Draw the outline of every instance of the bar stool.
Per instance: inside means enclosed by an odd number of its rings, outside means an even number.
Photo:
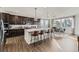
[[[49,29],[44,33],[48,33],[47,34],[49,40],[49,35],[50,31]]]
[[[55,37],[56,27],[51,28],[53,29],[53,40]]]
[[[52,30],[51,28],[51,40],[52,38],[53,28]]]
[[[43,39],[44,35],[43,37],[44,31],[42,29],[39,33],[41,41],[42,39],[43,41]]]
[[[36,39],[38,39],[38,36],[39,32],[37,31],[35,31],[31,33],[31,42],[33,42],[34,43],[34,47],[35,45]],[[34,37],[34,42],[33,41],[32,37]]]

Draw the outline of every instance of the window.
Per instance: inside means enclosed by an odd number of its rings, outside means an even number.
[[[56,19],[53,21],[53,27],[63,27],[64,28],[69,27],[74,28],[74,18],[72,17],[68,17],[68,18]]]
[[[64,28],[69,27],[73,28],[74,26],[74,21],[73,17],[68,17],[70,18],[64,18],[62,22],[62,27],[66,27]]]
[[[43,28],[48,28],[48,19],[44,19],[40,20],[40,26]]]
[[[54,20],[53,24],[53,28],[54,27],[60,28],[61,26],[61,20],[59,18],[58,20]]]

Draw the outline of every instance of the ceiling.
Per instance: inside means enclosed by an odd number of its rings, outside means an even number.
[[[70,16],[74,15],[79,14],[79,7],[46,7],[48,8],[44,7],[37,7],[37,12],[36,10],[37,14],[37,18],[44,18],[42,19],[50,18],[54,18],[63,17]],[[36,17],[34,16],[35,14],[35,7],[1,7],[0,10],[0,12],[4,12],[16,15],[24,16],[29,17]],[[48,13],[48,17],[47,15]]]

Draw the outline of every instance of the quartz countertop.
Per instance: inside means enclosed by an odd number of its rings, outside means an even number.
[[[51,28],[36,28],[34,29],[24,29],[28,32],[37,31],[43,30],[47,30]]]
[[[37,25],[10,25],[11,28],[8,29],[22,29],[33,28],[33,27],[37,28]]]

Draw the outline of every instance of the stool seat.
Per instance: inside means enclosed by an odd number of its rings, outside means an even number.
[[[53,31],[53,29],[51,29],[51,34]]]
[[[34,36],[38,36],[39,32],[38,34],[38,31],[34,31],[34,33],[33,31],[31,35]]]
[[[35,32],[31,32],[31,43],[33,41],[32,37],[34,37],[34,47],[35,45],[36,40],[38,37],[39,32],[37,31],[33,31]]]
[[[50,30],[47,30],[46,33],[50,33]]]
[[[48,35],[46,35],[46,39],[49,38],[50,32],[49,28],[47,31],[46,29],[45,33]]]
[[[40,40],[43,40],[43,36],[44,32],[42,29],[39,33],[40,37]]]
[[[45,33],[44,32],[42,29],[39,34],[41,35]]]

